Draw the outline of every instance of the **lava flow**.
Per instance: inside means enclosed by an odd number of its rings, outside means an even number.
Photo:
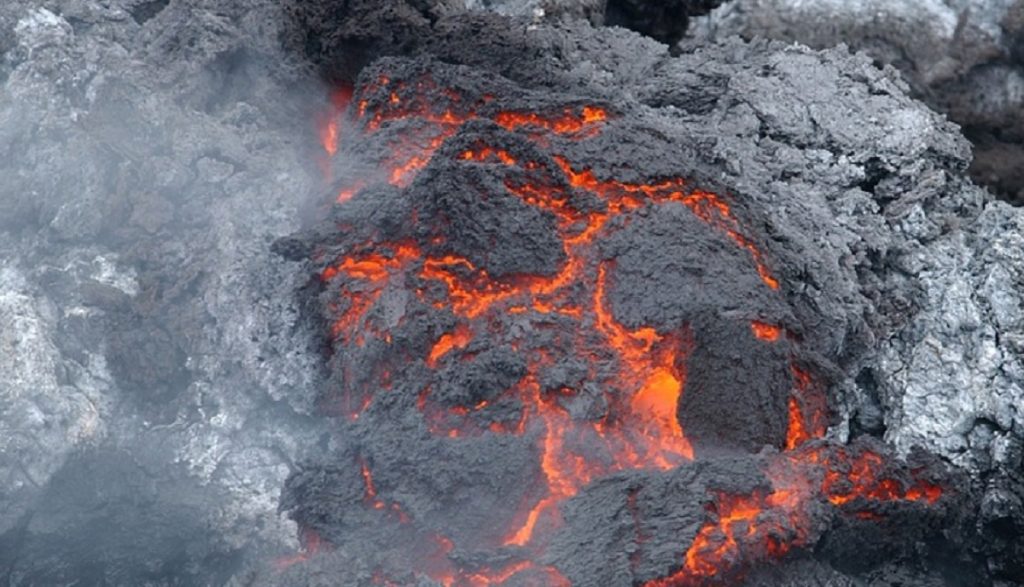
[[[812,520],[807,513],[809,504],[823,498],[835,506],[856,506],[843,511],[859,519],[872,520],[884,518],[874,510],[880,504],[894,502],[915,502],[934,505],[943,494],[941,487],[885,465],[882,456],[868,448],[860,448],[855,456],[850,456],[845,449],[818,445],[780,454],[769,466],[767,473],[772,485],[771,491],[757,491],[748,495],[718,494],[709,509],[709,521],[704,525],[683,557],[683,566],[672,575],[645,583],[645,587],[661,587],[733,584],[742,577],[743,569],[757,563],[782,557],[795,548],[808,546],[812,531]],[[823,478],[818,485],[811,478]]]
[[[813,504],[827,505],[839,514],[869,519],[882,501],[934,504],[943,496],[939,485],[894,468],[878,451],[837,448],[825,440],[829,419],[825,386],[799,358],[799,346],[785,317],[765,313],[784,306],[784,286],[769,257],[731,198],[701,189],[684,177],[659,177],[649,181],[621,181],[580,158],[618,117],[606,106],[584,102],[535,110],[498,105],[497,97],[439,84],[427,74],[408,77],[377,75],[364,82],[342,119],[364,141],[380,146],[380,174],[345,182],[336,198],[338,206],[365,206],[373,185],[422,196],[395,208],[410,212],[386,229],[356,230],[339,246],[318,250],[324,312],[329,318],[333,368],[338,374],[332,402],[352,421],[402,405],[398,393],[412,394],[420,423],[430,437],[454,445],[495,437],[530,440],[537,460],[537,485],[524,490],[522,507],[480,531],[477,545],[435,533],[439,545],[422,572],[445,586],[500,585],[513,580],[568,586],[560,568],[540,562],[552,539],[565,525],[563,507],[596,481],[620,473],[667,474],[703,456],[679,421],[680,399],[691,390],[692,361],[702,335],[688,318],[644,318],[621,310],[626,290],[652,286],[634,283],[612,243],[617,236],[668,218],[686,228],[657,231],[704,245],[701,256],[726,260],[760,305],[743,318],[737,348],[768,348],[784,362],[771,388],[784,396],[786,431],[762,473],[771,486],[748,493],[712,492],[703,523],[667,577],[636,577],[650,586],[724,584],[737,579],[747,567],[814,544]],[[465,190],[481,190],[465,207],[469,211],[514,210],[533,220],[517,229],[547,246],[542,255],[558,261],[526,270],[502,266],[501,247],[517,247],[519,233],[488,234],[490,246],[464,246],[459,231],[501,231],[493,217],[458,217]],[[418,525],[399,503],[401,491],[382,499],[367,461],[359,461],[366,508],[393,511],[399,525]],[[481,546],[506,553],[503,565],[473,567],[459,562],[453,551]],[[359,157],[358,146],[338,149],[338,126],[326,126],[321,136],[326,154]],[[710,269],[679,266],[670,271],[691,271],[700,293]],[[395,385],[396,373],[421,373],[416,384]],[[445,177],[449,183],[418,185]],[[377,584],[392,584],[383,572]]]

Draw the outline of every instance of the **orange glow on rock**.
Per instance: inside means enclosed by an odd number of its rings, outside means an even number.
[[[773,511],[795,513],[800,504],[800,490],[794,487],[767,492],[758,490],[749,495],[733,495],[716,492],[714,501],[709,506],[709,519],[699,531],[683,557],[683,566],[670,576],[646,582],[645,587],[669,587],[714,584],[732,584],[735,580],[737,564],[744,560],[744,550],[749,550],[752,545],[757,545],[759,552],[754,558],[783,557],[792,545],[801,541],[805,531],[803,518],[798,514],[794,516],[765,515]]]
[[[828,500],[833,504],[839,506],[858,500],[881,501],[906,500],[934,503],[942,496],[941,487],[919,480],[912,486],[906,489],[899,481],[883,476],[885,464],[881,456],[871,451],[864,451],[852,460],[846,459],[829,463],[831,467],[826,472],[822,488]]]
[[[338,151],[339,142],[341,135],[341,118],[352,98],[353,92],[352,88],[348,86],[343,86],[332,92],[330,96],[330,107],[318,117],[318,133],[321,145],[328,156],[334,156]]]
[[[321,144],[327,154],[331,156],[336,155],[338,148],[339,124],[337,119],[332,117],[320,128],[320,136]]]
[[[478,150],[466,150],[460,155],[460,159],[468,161],[486,162],[491,159],[495,159],[507,166],[513,166],[517,165],[517,160],[507,151],[503,149],[493,149],[489,147],[484,147]]]
[[[342,136],[344,114],[352,97],[352,87],[344,86],[330,93],[329,105],[315,115],[316,130],[318,141],[323,151],[323,155],[315,158],[326,182],[331,182],[333,175],[331,164],[331,159],[337,154]]]
[[[468,170],[488,166],[489,172],[505,173],[504,189],[524,203],[552,217],[565,261],[548,274],[508,274],[495,278],[472,253],[446,249],[443,236],[422,245],[410,242],[373,242],[347,251],[320,273],[325,288],[336,291],[332,332],[338,346],[363,345],[369,336],[390,341],[390,333],[374,331],[388,289],[415,284],[419,304],[446,314],[457,327],[409,355],[422,369],[448,364],[480,334],[495,333],[516,352],[529,347],[524,334],[546,328],[564,333],[558,344],[570,345],[586,372],[581,378],[603,390],[604,413],[580,415],[572,403],[583,384],[544,381],[555,361],[553,349],[523,350],[526,375],[499,396],[451,407],[432,397],[429,385],[420,391],[415,403],[430,433],[445,443],[470,442],[474,436],[491,434],[524,436],[535,446],[541,487],[527,498],[500,534],[502,544],[541,553],[546,539],[562,523],[560,507],[595,479],[628,469],[670,470],[693,458],[693,450],[676,414],[687,381],[686,364],[695,342],[687,327],[669,332],[645,325],[619,323],[614,310],[615,263],[601,257],[600,240],[629,219],[626,214],[661,206],[682,206],[740,251],[746,268],[772,291],[782,286],[769,269],[766,255],[743,225],[728,197],[696,189],[680,176],[636,185],[610,178],[601,170],[581,168],[558,154],[529,161],[529,151],[478,144],[454,152],[441,150],[465,122],[484,116],[466,106],[458,92],[432,87],[441,106],[435,107],[382,76],[368,86],[357,105],[365,133],[397,131],[380,180],[401,188],[410,185],[440,150]],[[677,572],[646,585],[660,587],[728,580],[747,562],[780,557],[807,544],[811,523],[805,512],[810,501],[861,517],[875,516],[870,504],[896,500],[936,503],[944,493],[937,484],[887,477],[881,457],[866,450],[853,457],[821,450],[828,414],[825,391],[808,372],[794,365],[785,453],[767,458],[776,470],[765,471],[771,485],[741,496],[715,492],[705,522],[680,558]],[[597,106],[570,107],[553,115],[503,111],[489,117],[500,126],[544,147],[552,133],[577,142],[603,130],[611,118],[606,110]],[[426,574],[444,586],[492,586],[539,573],[557,587],[570,584],[554,568],[539,568],[535,560],[512,559],[505,568],[459,568],[452,541],[438,535],[438,551]],[[403,515],[399,507],[379,499],[369,466],[361,462],[366,502],[371,508]],[[749,327],[758,340],[777,343],[785,333],[780,325],[754,320]],[[487,423],[488,411],[496,412],[505,400],[523,406],[517,417]],[[360,183],[345,187],[335,199],[341,205],[366,186]],[[390,388],[390,374],[374,374],[377,390]],[[355,418],[370,405],[371,394],[351,414]],[[326,150],[333,132],[329,126],[322,135]],[[459,359],[471,360],[473,352],[463,351]]]
[[[541,466],[548,492],[525,512],[505,543],[522,546],[531,542],[539,525],[557,524],[559,504],[596,476],[631,468],[668,469],[694,457],[675,412],[685,383],[684,360],[689,350],[681,334],[660,334],[652,328],[627,329],[616,321],[606,301],[607,266],[593,264],[595,241],[612,218],[646,206],[672,202],[682,203],[704,221],[725,231],[759,260],[760,254],[740,232],[727,204],[708,192],[685,192],[685,181],[677,178],[646,185],[598,179],[589,169],[577,173],[565,159],[555,160],[570,185],[590,192],[607,202],[608,211],[582,213],[572,208],[564,190],[537,184],[507,184],[508,190],[529,204],[556,216],[567,259],[562,268],[553,276],[519,275],[496,280],[463,256],[451,255],[424,258],[415,264],[371,257],[355,259],[336,265],[333,271],[369,281],[377,295],[357,299],[335,327],[336,334],[351,331],[359,325],[379,296],[379,287],[398,271],[418,267],[419,279],[444,283],[446,298],[432,302],[470,324],[495,312],[522,314],[532,311],[540,315],[557,314],[583,323],[592,323],[606,340],[594,353],[613,353],[619,364],[619,379],[629,391],[621,406],[627,420],[577,422],[556,405],[543,398],[538,383],[540,364],[536,363],[514,394],[518,394],[529,408],[512,433],[540,430]],[[403,159],[393,159],[389,182],[406,186],[460,124],[471,117],[446,111],[439,114],[410,110],[375,114],[367,126],[373,131],[388,121],[413,116],[440,128],[425,149]],[[533,114],[501,113],[494,120],[510,130],[527,127],[570,135],[607,120],[607,112],[598,108],[584,108],[582,116],[569,112],[552,119]],[[538,170],[536,162],[522,162],[505,150],[483,145],[459,152],[458,160]],[[440,337],[426,357],[432,369],[442,357],[468,343],[468,326]],[[568,448],[566,439],[588,438],[599,444],[601,456],[593,460]],[[470,432],[428,416],[434,433],[456,439]],[[567,292],[581,288],[590,291],[594,303],[588,308],[569,303]],[[421,394],[418,405],[425,415],[430,411],[428,394]],[[467,413],[452,409],[449,417],[462,418]],[[597,271],[597,281],[588,283],[586,276]],[[508,430],[500,425],[487,428],[493,432]],[[759,275],[767,271],[758,265]]]
[[[738,223],[732,215],[730,207],[716,195],[708,192],[698,191],[684,198],[684,203],[699,217],[723,231],[739,246],[749,251],[752,256],[762,281],[771,289],[776,290],[780,287],[779,281],[772,276],[764,262],[763,254],[750,239],[742,234]]]
[[[676,414],[677,405],[682,388],[682,382],[668,369],[660,368],[654,371],[645,383],[643,388],[632,398],[631,404],[635,413],[646,414],[655,422],[667,432],[666,436],[679,438],[683,436]]]
[[[496,123],[510,130],[514,130],[521,127],[535,127],[548,130],[558,134],[571,134],[580,132],[589,126],[608,120],[608,114],[603,108],[587,106],[582,109],[582,114],[578,114],[567,109],[560,117],[547,117],[532,113],[501,112],[494,119]]]
[[[357,193],[365,187],[365,183],[361,181],[358,181],[339,190],[338,194],[335,200],[337,204],[343,204],[355,197]]]
[[[397,274],[412,261],[420,257],[419,247],[409,244],[400,244],[395,246],[391,254],[371,253],[359,256],[346,256],[337,263],[321,271],[321,281],[328,282],[340,276],[344,278],[341,296],[349,301],[349,307],[332,326],[332,336],[341,338],[347,342],[353,341],[358,333],[368,312],[376,302],[392,274]]]
[[[365,488],[364,501],[369,504],[375,509],[382,510],[386,508],[385,503],[377,498],[376,490],[371,473],[365,462],[361,462],[360,465]]]
[[[802,449],[775,456],[766,471],[772,485],[771,491],[759,490],[747,495],[735,495],[719,492],[708,507],[708,518],[683,556],[680,568],[669,576],[646,582],[644,587],[682,587],[712,584],[734,584],[740,580],[744,566],[770,558],[781,558],[793,549],[807,546],[813,523],[807,514],[809,502],[823,495],[836,507],[859,504],[865,507],[891,501],[919,501],[933,504],[942,497],[942,488],[925,480],[914,479],[909,488],[904,489],[904,483],[882,475],[883,461],[880,455],[865,449],[852,459],[841,448],[830,454],[821,448]],[[865,508],[848,513],[855,518],[877,521],[884,518],[880,513]],[[823,473],[822,485],[816,487],[810,480]]]
[[[431,368],[436,367],[438,360],[454,349],[459,349],[465,347],[472,339],[472,333],[469,328],[464,325],[460,325],[453,333],[445,334],[436,342],[428,357],[427,363]]]
[[[277,572],[282,572],[295,565],[306,562],[312,557],[324,550],[328,546],[318,533],[310,529],[302,528],[300,532],[301,551],[293,555],[280,558],[274,561],[274,570]]]
[[[750,324],[756,338],[770,342],[774,342],[778,341],[782,332],[781,327],[763,322],[755,321]]]
[[[814,383],[810,374],[795,365],[791,365],[790,370],[792,374],[795,386],[788,402],[788,420],[786,444],[786,450],[794,450],[809,440],[823,438],[826,432],[827,424],[827,409],[823,390],[814,388]]]
[[[939,500],[943,494],[943,490],[940,486],[924,481],[919,480],[916,484],[908,489],[905,495],[905,499],[921,502],[922,501],[932,505]]]
[[[787,450],[793,450],[810,439],[811,437],[804,425],[804,421],[803,416],[796,398],[791,396],[788,402],[788,413],[789,417],[787,430],[786,447]]]

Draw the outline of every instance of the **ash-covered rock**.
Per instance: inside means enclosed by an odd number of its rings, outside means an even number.
[[[1024,3],[1017,0],[862,0],[843,2],[804,2],[789,0],[737,0],[723,6],[710,17],[699,21],[694,31],[697,37],[739,35],[797,41],[820,49],[844,43],[900,70],[918,96],[959,123],[976,147],[971,176],[1010,202],[1024,202],[1024,180],[1020,172],[1024,158],[1024,119],[1021,115],[1024,78],[1024,55],[1021,50],[1024,33]]]
[[[920,197],[936,189],[932,181],[906,181],[880,160],[865,169],[864,187],[882,202],[892,201],[906,218],[898,227],[901,252],[890,260],[892,278],[901,273],[910,278],[918,290],[911,301],[913,318],[903,327],[883,339],[878,360],[860,373],[859,388],[885,405],[886,437],[904,450],[917,443],[979,470],[1019,468],[1021,456],[1020,393],[1020,296],[1020,215],[1015,209],[986,200],[969,188],[957,197]],[[953,119],[965,125],[975,144],[975,175],[992,161],[988,157],[1011,158],[1019,108],[1003,85],[1014,83],[1011,45],[1015,44],[1017,3],[871,2],[828,3],[738,2],[723,8],[697,30],[717,36],[732,32],[798,40],[819,47],[843,41],[899,68],[919,94],[948,111]],[[978,136],[998,127],[1007,144],[995,155]],[[871,407],[862,410],[865,427],[881,433]],[[1013,172],[1000,175],[995,187],[1004,189],[1003,179],[1013,182]],[[998,83],[981,82],[998,70]],[[987,92],[984,100],[966,90],[969,85],[972,92]],[[920,194],[906,201],[907,192]]]
[[[75,360],[64,361],[56,343],[57,332],[55,308],[28,283],[24,274],[13,267],[0,268],[0,339],[2,343],[3,401],[1,469],[4,488],[0,534],[10,532],[31,509],[32,498],[63,465],[69,454],[81,446],[89,446],[103,438],[112,403],[109,394],[111,379],[104,357],[94,353],[84,353]],[[88,309],[80,307],[72,309],[85,314]]]
[[[319,106],[296,87],[319,93],[320,85],[282,51],[277,34],[284,19],[273,2],[41,2],[17,0],[0,5],[0,239],[3,261],[0,271],[0,414],[0,567],[8,584],[222,584],[243,559],[270,557],[296,548],[295,525],[277,513],[278,499],[293,459],[318,442],[309,385],[318,375],[291,291],[307,278],[269,252],[273,239],[295,229],[304,197],[322,181],[308,153],[317,145],[309,113]]]

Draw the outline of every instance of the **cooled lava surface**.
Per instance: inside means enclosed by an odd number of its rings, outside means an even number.
[[[325,341],[327,376],[319,407],[338,422],[329,462],[304,467],[290,480],[284,505],[304,529],[305,552],[280,563],[283,573],[322,552],[345,552],[369,566],[373,584],[510,585],[735,585],[752,567],[807,554],[837,523],[890,538],[937,523],[947,494],[934,467],[899,463],[875,440],[843,445],[832,437],[827,360],[803,348],[805,329],[788,301],[799,271],[778,264],[770,231],[739,194],[715,183],[693,161],[698,146],[649,120],[644,112],[588,98],[533,91],[476,70],[420,59],[386,58],[365,69],[354,87],[338,89],[320,121],[320,136],[334,201],[323,203],[316,226],[279,247],[306,257],[317,274],[304,294]]]

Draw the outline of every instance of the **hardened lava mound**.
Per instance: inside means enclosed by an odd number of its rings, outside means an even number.
[[[833,368],[829,358],[806,348],[814,310],[792,306],[802,275],[786,237],[774,236],[746,197],[715,182],[696,156],[700,145],[646,115],[643,109],[579,95],[533,90],[479,70],[423,59],[384,58],[363,70],[355,87],[339,88],[320,132],[335,189],[315,228],[277,244],[279,253],[308,260],[316,275],[302,296],[325,340],[327,376],[319,407],[337,421],[329,458],[298,470],[289,481],[283,504],[302,528],[307,551],[278,565],[293,581],[309,583],[335,564],[349,585],[733,585],[758,568],[809,555],[818,544],[825,558],[860,551],[878,560],[907,555],[914,536],[937,533],[955,496],[946,473],[925,457],[900,462],[873,438],[842,445],[826,437],[833,413],[827,393]]]

